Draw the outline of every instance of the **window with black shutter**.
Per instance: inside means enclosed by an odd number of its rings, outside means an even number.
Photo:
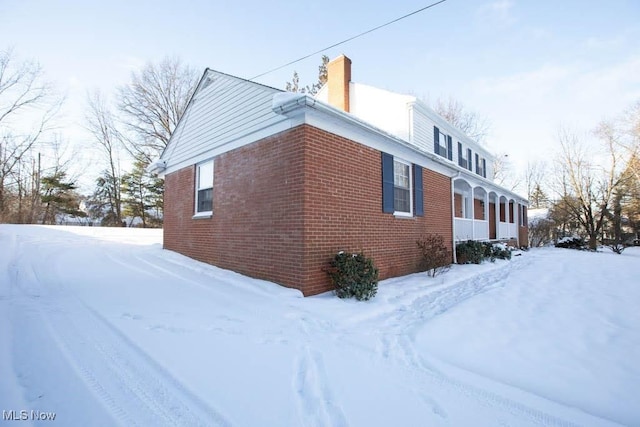
[[[382,192],[383,212],[401,216],[412,216],[414,211],[416,215],[423,216],[423,199],[422,176],[422,168],[386,153],[382,153]],[[414,210],[412,204],[416,204]]]

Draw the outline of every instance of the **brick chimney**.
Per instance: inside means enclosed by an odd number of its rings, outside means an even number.
[[[351,60],[344,55],[340,55],[339,57],[329,62],[327,66],[328,99],[329,104],[344,111],[349,112],[350,110],[349,95],[349,83],[351,80]]]

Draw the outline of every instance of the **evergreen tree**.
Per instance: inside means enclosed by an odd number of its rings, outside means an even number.
[[[71,182],[65,181],[66,175],[65,171],[57,171],[51,175],[43,177],[41,181],[42,189],[42,193],[41,200],[44,206],[44,211],[42,219],[42,224],[55,224],[57,216],[61,214],[76,217],[86,217],[86,213],[80,210],[79,206],[80,200],[79,195],[74,191],[76,187],[75,183]]]
[[[133,170],[129,173],[123,176],[122,185],[122,192],[124,196],[124,215],[134,218],[141,218],[143,228],[150,227],[160,226],[162,222],[162,208],[163,180],[149,174],[146,170],[148,163],[140,157],[134,164]]]
[[[547,196],[540,186],[540,184],[536,184],[530,196],[531,208],[536,209],[548,207],[549,200]]]
[[[101,225],[106,226],[122,226],[124,225],[121,219],[120,204],[120,179],[112,175],[108,170],[104,170],[100,176],[96,180],[96,187],[93,193],[86,203],[90,218],[100,221]]]

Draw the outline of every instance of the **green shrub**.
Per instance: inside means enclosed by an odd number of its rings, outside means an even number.
[[[505,245],[501,243],[494,244],[488,243],[491,247],[491,253],[490,258],[493,263],[497,259],[510,260],[512,255],[512,251]]]
[[[362,253],[356,254],[340,251],[331,262],[328,272],[334,284],[336,295],[341,298],[347,298],[354,297],[358,300],[368,300],[376,295],[378,286],[378,270],[374,265],[373,260],[364,256]]]
[[[462,242],[456,245],[456,255],[458,264],[480,264],[485,257],[485,251],[486,249],[482,242],[471,240],[465,241],[467,242]]]
[[[416,242],[423,255],[422,266],[430,277],[434,277],[441,272],[445,272],[450,269],[451,263],[451,253],[446,246],[442,235],[432,234],[427,234]]]
[[[485,259],[489,259],[492,263],[497,259],[511,260],[511,250],[505,245],[501,243],[482,242],[471,240],[457,244],[456,246],[457,264],[480,264]]]
[[[573,249],[582,250],[586,250],[587,246],[584,240],[579,237],[573,236],[571,237],[564,237],[560,239],[556,242],[555,247]]]

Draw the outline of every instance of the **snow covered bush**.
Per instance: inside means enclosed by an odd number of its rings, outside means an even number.
[[[483,260],[488,259],[493,263],[497,259],[511,260],[511,249],[504,244],[500,243],[483,242],[471,240],[460,243],[456,246],[457,264],[480,264]]]
[[[462,242],[456,245],[456,256],[458,264],[480,264],[485,257],[485,247],[482,242],[477,241],[473,240],[469,240],[465,242]]]
[[[354,297],[358,300],[368,300],[372,298],[376,295],[378,286],[378,270],[374,265],[373,260],[364,256],[362,253],[356,254],[340,251],[331,262],[328,272],[332,280],[335,287],[335,293],[340,298],[347,298]]]
[[[502,243],[497,243],[493,244],[489,242],[485,242],[485,258],[489,258],[491,262],[495,262],[496,259],[510,260],[512,255],[511,249],[506,245]]]
[[[427,234],[416,242],[423,255],[422,266],[430,277],[434,277],[438,274],[449,270],[451,265],[451,253],[446,246],[442,235],[432,234]]]
[[[587,246],[585,243],[584,239],[574,236],[572,237],[564,237],[560,239],[556,242],[555,247],[564,248],[583,250],[587,250]]]

